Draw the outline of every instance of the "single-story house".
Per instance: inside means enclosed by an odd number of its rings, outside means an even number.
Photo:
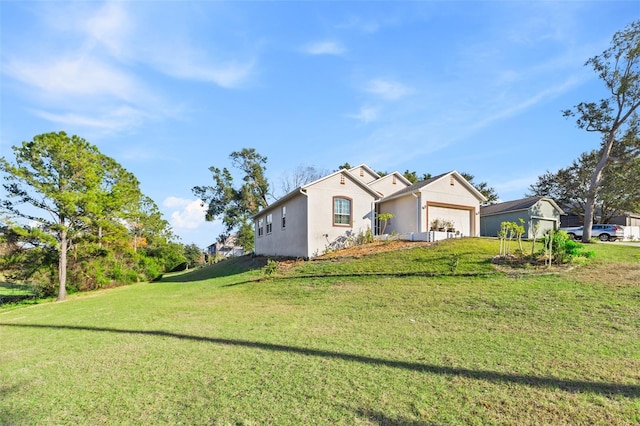
[[[497,236],[500,231],[502,222],[513,222],[520,224],[520,219],[524,219],[525,235],[526,238],[534,238],[534,230],[536,230],[535,238],[537,238],[543,235],[550,229],[556,230],[560,228],[560,219],[564,212],[553,199],[547,197],[537,196],[522,199],[510,201],[480,207],[480,232],[482,236]]]
[[[342,169],[300,187],[279,199],[254,216],[255,236],[255,251],[257,255],[311,258],[342,245],[368,232],[378,236],[384,227],[385,233],[394,233],[417,239],[428,239],[429,223],[436,219],[446,220],[454,229],[448,230],[460,236],[479,236],[479,206],[486,198],[457,172],[452,171],[412,185],[403,175],[397,172],[381,176],[364,164],[348,170]],[[394,217],[382,225],[378,219],[378,214],[389,213]]]

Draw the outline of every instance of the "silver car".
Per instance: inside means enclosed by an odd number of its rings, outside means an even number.
[[[624,229],[622,226],[613,224],[594,224],[592,227],[592,231],[591,236],[594,238],[598,238],[602,241],[613,241],[624,238]],[[564,231],[573,239],[578,239],[582,238],[584,226],[578,227],[559,228]]]

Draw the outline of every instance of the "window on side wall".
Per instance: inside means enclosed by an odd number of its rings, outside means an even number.
[[[285,229],[286,227],[286,206],[283,206],[282,209],[282,216],[281,223],[282,229]]]
[[[267,234],[271,234],[272,232],[272,214],[268,214],[266,217],[266,232]]]
[[[352,200],[348,198],[344,197],[333,197],[333,222],[335,226],[352,226]]]
[[[263,236],[264,232],[264,219],[260,218],[258,221],[258,237]]]

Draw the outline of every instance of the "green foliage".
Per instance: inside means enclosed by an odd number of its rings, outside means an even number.
[[[381,231],[380,229],[380,234],[385,234],[386,227],[388,226],[388,222],[393,218],[395,217],[395,215],[391,213],[381,213],[376,215],[376,217],[382,224]]]
[[[56,282],[58,299],[64,299],[67,293],[130,283],[159,276],[155,268],[148,269],[147,265],[156,264],[163,268],[184,260],[183,247],[170,242],[175,237],[153,201],[141,193],[137,179],[114,160],[104,155],[93,145],[75,135],[70,137],[63,132],[38,135],[14,148],[15,162],[11,163],[4,158],[0,158],[0,169],[5,174],[7,197],[1,206],[14,217],[34,225],[29,226],[12,223],[5,232],[10,241],[3,251],[0,266],[10,280],[22,282],[31,281],[39,294],[49,295],[55,292]]]
[[[368,244],[373,242],[374,240],[373,234],[371,228],[368,228],[364,231],[359,233],[356,237],[355,245],[359,245]]]
[[[640,20],[635,20],[623,30],[617,32],[613,35],[610,46],[601,54],[588,59],[586,65],[591,66],[605,86],[608,97],[594,101],[581,102],[572,109],[563,112],[565,117],[575,117],[578,127],[587,131],[599,133],[601,137],[601,146],[596,156],[595,166],[589,178],[585,200],[583,241],[588,242],[591,236],[591,231],[596,211],[596,205],[607,167],[612,164],[620,164],[637,159],[640,152],[640,117],[637,112],[640,105]]]
[[[589,184],[601,155],[597,149],[589,152],[582,153],[578,159],[574,160],[570,166],[562,168],[555,172],[547,172],[538,177],[537,182],[529,187],[529,196],[538,195],[552,198],[562,206],[565,212],[584,218],[588,194]],[[636,190],[637,183],[640,179],[640,158],[636,157],[620,162],[613,162],[603,169],[603,174],[595,205],[598,215],[596,219],[598,223],[609,223],[613,217],[624,211],[635,211],[640,205],[640,192]],[[617,146],[613,155],[617,158],[623,158],[628,157],[628,148],[622,144]]]
[[[551,265],[552,263],[563,264],[579,261],[580,258],[585,259],[589,259],[595,257],[595,252],[591,250],[585,250],[585,245],[571,239],[565,231],[549,231],[543,239],[545,250],[545,257],[547,265]]]
[[[234,187],[232,174],[227,168],[209,167],[215,185],[197,186],[192,188],[194,195],[201,199],[207,207],[205,218],[208,222],[219,218],[225,226],[225,234],[235,229],[242,235],[237,236],[240,243],[248,253],[253,249],[253,227],[250,223],[252,216],[268,205],[267,197],[270,192],[270,185],[265,176],[267,157],[262,156],[253,148],[244,148],[240,151],[235,151],[230,154],[231,163],[243,173],[242,184],[239,188]]]
[[[460,254],[458,253],[452,253],[449,259],[449,263],[448,264],[450,273],[454,273],[458,267],[460,260]]]
[[[263,272],[265,276],[269,277],[276,273],[279,267],[279,263],[276,261],[272,259],[268,259],[266,264],[263,268]]]
[[[510,255],[510,244],[514,237],[516,238],[519,248],[519,253],[523,254],[522,241],[522,237],[525,231],[524,224],[524,220],[520,218],[518,223],[514,222],[502,222],[500,231],[499,231],[498,235],[500,242],[500,256],[505,256]]]
[[[195,244],[184,245],[184,255],[189,266],[193,267],[204,264],[204,255],[201,249]]]

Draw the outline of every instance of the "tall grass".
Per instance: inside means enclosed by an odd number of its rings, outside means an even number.
[[[0,424],[561,424],[632,424],[640,421],[640,287],[632,275],[618,276],[612,270],[640,271],[640,250],[601,244],[595,246],[598,261],[589,266],[557,274],[507,275],[495,272],[486,260],[498,251],[496,241],[470,239],[424,248],[346,260],[306,262],[266,279],[258,259],[242,258],[168,278],[159,283],[143,284],[71,296],[69,300],[0,312]],[[454,253],[460,256],[457,268],[451,275],[449,260]]]

